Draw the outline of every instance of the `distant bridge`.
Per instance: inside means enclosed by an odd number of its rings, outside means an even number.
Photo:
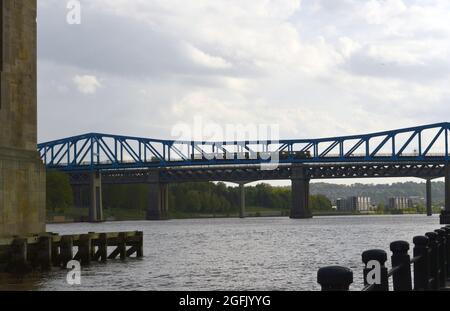
[[[165,140],[93,133],[66,138],[39,144],[38,148],[41,158],[48,169],[69,172],[74,189],[82,185],[91,185],[91,199],[90,218],[94,221],[102,219],[101,184],[143,183],[150,185],[151,192],[148,213],[148,219],[163,219],[167,216],[168,204],[168,184],[179,182],[212,181],[226,181],[238,183],[241,187],[241,213],[243,217],[245,203],[244,184],[254,181],[288,179],[292,180],[292,193],[293,205],[291,211],[291,218],[308,218],[312,216],[309,210],[309,180],[314,179],[387,177],[419,177],[427,180],[427,202],[429,213],[431,209],[431,179],[446,177],[446,213],[450,213],[450,195],[449,140],[450,122],[440,123],[368,134],[314,139],[298,139],[259,141],[229,141],[221,142]]]
[[[164,140],[93,133],[61,139],[37,145],[40,155],[47,167],[67,171],[75,171],[141,168],[161,168],[189,166],[240,165],[244,164],[279,163],[283,164],[381,162],[390,163],[409,162],[432,163],[449,162],[449,140],[450,122],[442,123],[361,135],[313,139],[294,139],[274,141],[240,141],[216,142]]]

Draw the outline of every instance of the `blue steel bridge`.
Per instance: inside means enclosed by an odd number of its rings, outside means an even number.
[[[168,140],[94,133],[65,138],[39,144],[38,151],[47,169],[69,172],[76,199],[81,187],[90,186],[90,221],[102,221],[102,207],[101,184],[133,183],[148,184],[150,188],[148,219],[166,219],[168,209],[168,184],[177,182],[204,181],[226,181],[238,183],[241,189],[241,216],[244,215],[245,198],[244,185],[250,182],[262,180],[291,179],[292,183],[292,218],[308,218],[312,216],[309,210],[309,183],[311,179],[389,177],[415,177],[427,179],[428,206],[431,210],[431,179],[445,177],[446,185],[446,209],[441,218],[445,222],[450,211],[449,138],[450,122],[439,123],[367,134],[313,139],[290,139],[258,141],[190,141]]]

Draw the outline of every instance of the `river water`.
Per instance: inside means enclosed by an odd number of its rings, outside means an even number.
[[[435,216],[431,218],[417,215],[400,215],[398,216],[351,216],[319,217],[309,220],[293,220],[285,218],[211,219],[185,220],[177,220],[158,222],[113,222],[98,224],[79,224],[47,225],[47,231],[68,234],[93,232],[130,231],[139,230],[144,231],[144,259],[130,259],[124,262],[118,260],[110,261],[106,264],[96,263],[89,267],[82,269],[81,285],[71,286],[66,283],[66,270],[55,269],[45,274],[37,273],[20,278],[0,274],[0,290],[23,290],[319,290],[315,277],[319,267],[330,265],[342,265],[353,269],[355,282],[351,289],[358,290],[362,287],[362,273],[361,254],[365,249],[380,248],[389,251],[389,243],[395,240],[405,240],[411,242],[413,237],[439,228],[439,219]]]

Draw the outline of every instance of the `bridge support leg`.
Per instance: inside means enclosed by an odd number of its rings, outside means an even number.
[[[312,218],[312,214],[310,210],[309,201],[309,185],[310,181],[306,176],[304,167],[292,167],[292,187],[291,191],[292,193],[292,202],[290,218],[295,219],[303,219]]]
[[[440,223],[443,224],[450,224],[450,164],[447,164],[445,168],[445,210],[441,212],[440,219]]]
[[[432,194],[431,189],[432,191],[432,186],[431,179],[427,179],[426,182],[426,200],[427,216],[431,216],[433,215],[432,206]]]
[[[168,214],[168,184],[158,183],[151,183],[149,193],[149,203],[147,211],[147,220],[168,220]]]
[[[79,208],[80,208],[84,207],[83,200],[83,190],[82,185],[72,185],[72,189],[74,201],[74,207]]]
[[[90,189],[91,197],[89,209],[89,222],[102,222],[103,220],[102,192],[102,188],[101,173],[97,171],[92,173],[90,177]]]
[[[240,183],[239,185],[240,193],[240,209],[239,214],[240,218],[245,218],[245,208],[246,204],[245,193],[245,185],[244,183]]]

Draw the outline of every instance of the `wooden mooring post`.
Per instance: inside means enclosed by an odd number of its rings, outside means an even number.
[[[108,245],[108,241],[107,234],[105,233],[100,233],[98,239],[94,240],[94,245],[98,248],[96,252],[95,251],[94,256],[93,261],[107,262],[108,256],[108,251],[107,253]]]
[[[75,256],[74,259],[80,262],[82,266],[90,265],[91,264],[92,254],[92,239],[90,234],[84,234],[79,236],[79,238],[75,241],[74,245],[78,247],[78,251]]]
[[[0,268],[12,273],[23,273],[29,272],[33,269],[48,270],[52,268],[52,266],[66,268],[68,262],[72,260],[77,260],[84,266],[96,262],[106,263],[108,259],[114,259],[118,257],[122,260],[134,256],[137,258],[143,257],[143,232],[137,231],[132,232],[123,232],[99,233],[89,232],[88,234],[74,235],[61,235],[53,233],[48,233],[37,236],[29,237],[16,237],[4,239],[0,239]],[[108,248],[113,248],[112,252],[108,255]]]
[[[9,260],[6,269],[7,272],[20,274],[29,272],[31,271],[31,267],[27,260],[28,256],[28,242],[26,238],[15,238],[10,246],[9,251],[10,252],[9,256]]]
[[[74,247],[73,240],[73,236],[69,236],[65,235],[67,236],[62,236],[60,241],[59,248],[60,249],[59,254],[60,252],[59,259],[59,265],[62,265],[62,267],[66,267],[68,262],[70,262],[73,258],[73,245]]]
[[[49,270],[52,268],[52,237],[50,236],[42,236],[38,239],[36,260],[34,266],[40,267],[39,268],[44,271]]]

